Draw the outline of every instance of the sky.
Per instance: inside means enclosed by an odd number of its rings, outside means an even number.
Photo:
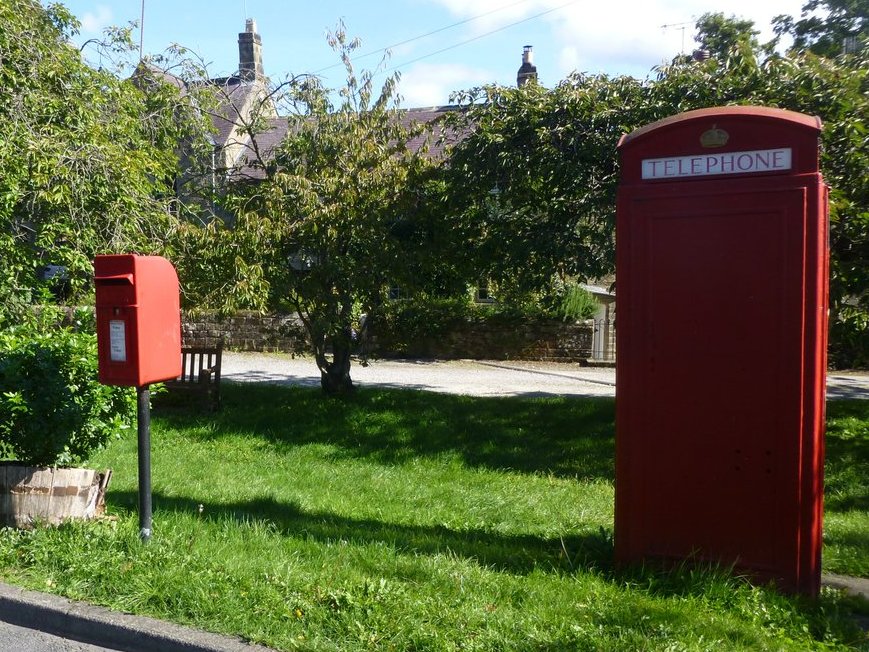
[[[696,47],[693,38],[695,20],[708,11],[753,20],[763,42],[772,37],[771,18],[782,13],[798,17],[804,0],[362,0],[313,1],[283,0],[145,0],[143,31],[132,34],[137,44],[141,35],[145,54],[158,54],[174,43],[190,49],[205,63],[210,77],[226,76],[238,69],[238,33],[244,31],[246,17],[255,19],[262,39],[264,70],[275,82],[297,74],[318,73],[331,89],[343,85],[343,72],[325,37],[342,20],[349,35],[362,41],[355,64],[359,69],[376,69],[386,48],[390,53],[385,72],[399,71],[403,108],[449,104],[451,92],[491,83],[514,85],[525,45],[531,45],[540,83],[550,88],[574,71],[647,78],[656,66]],[[106,27],[141,23],[142,0],[61,0],[82,23],[76,44],[100,37]],[[97,65],[95,52],[86,46],[85,54]]]

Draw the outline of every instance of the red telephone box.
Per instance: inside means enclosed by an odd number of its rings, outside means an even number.
[[[94,260],[99,369],[99,381],[104,384],[143,387],[152,383],[175,378],[181,375],[181,336],[179,286],[177,274],[169,261],[159,256],[142,256],[125,254],[98,256]]]
[[[623,137],[619,145],[622,172],[617,214],[617,407],[615,548],[617,563],[693,559],[731,564],[761,581],[774,580],[782,589],[816,595],[820,581],[828,273],[827,191],[818,168],[819,119],[783,110],[757,107],[722,107],[688,112],[651,124]]]

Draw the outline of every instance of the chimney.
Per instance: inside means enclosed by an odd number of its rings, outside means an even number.
[[[261,38],[257,31],[256,21],[250,18],[246,20],[245,32],[238,34],[239,56],[239,75],[242,80],[247,81],[252,81],[265,78],[262,61],[262,43]]]
[[[525,45],[523,49],[522,64],[517,73],[517,86],[520,87],[530,81],[537,82],[537,68],[533,64],[533,46],[529,45]]]

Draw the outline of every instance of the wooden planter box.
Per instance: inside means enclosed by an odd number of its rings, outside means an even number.
[[[0,462],[0,526],[28,528],[37,523],[56,525],[73,518],[90,519],[104,511],[105,492],[111,476],[108,470],[102,473],[90,469],[72,468],[32,467],[13,462]]]

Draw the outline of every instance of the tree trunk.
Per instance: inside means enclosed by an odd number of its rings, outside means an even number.
[[[326,394],[332,396],[341,396],[351,394],[355,389],[350,375],[351,359],[351,351],[350,342],[338,341],[336,337],[333,341],[333,354],[331,362],[327,361],[323,355],[322,362],[319,366],[321,373],[321,387]]]

